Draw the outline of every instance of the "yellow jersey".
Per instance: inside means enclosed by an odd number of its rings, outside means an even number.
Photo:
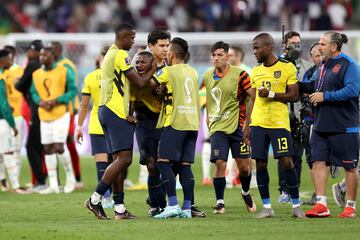
[[[158,97],[153,94],[153,90],[152,87],[148,87],[141,89],[136,88],[135,86],[131,84],[130,95],[130,101],[140,101],[144,103],[146,107],[150,109],[152,112],[156,113],[160,113],[161,108],[162,104],[158,98]]]
[[[75,65],[70,59],[63,57],[57,61],[57,65],[61,65],[67,68],[68,70],[68,74],[73,74],[73,78],[75,79],[75,85],[78,86],[78,80],[77,69]],[[77,94],[72,102],[71,100],[68,105],[69,110],[70,114],[76,114],[77,110],[79,107],[79,98]]]
[[[47,71],[42,68],[40,68],[33,73],[33,85],[40,99],[45,101],[48,100],[56,99],[61,96],[66,92],[67,74],[67,69],[62,66],[58,65],[51,70]],[[41,121],[52,121],[61,118],[67,111],[67,104],[60,104],[47,111],[39,106],[38,111],[39,117]]]
[[[20,92],[15,88],[15,84],[22,76],[24,71],[23,70],[19,65],[13,65],[10,69],[7,69],[3,72],[3,76],[5,81],[7,97],[9,104],[12,109],[13,113],[13,116],[16,117],[21,116],[21,109],[23,100],[23,96],[21,92]]]
[[[297,83],[295,66],[291,63],[284,60],[279,60],[274,65],[267,67],[262,64],[254,67],[250,76],[252,88],[256,88],[256,97],[252,113],[250,126],[257,126],[265,128],[282,128],[290,131],[289,113],[287,104],[270,98],[262,98],[258,97],[258,90],[260,87],[264,87],[276,93],[286,93],[287,86]]]
[[[128,116],[129,112],[130,87],[130,83],[125,74],[133,69],[133,66],[131,65],[131,61],[126,51],[119,49],[114,43],[110,48],[104,58],[101,67],[101,78],[100,101],[99,106],[105,105],[114,113],[120,118],[124,119]]]
[[[103,135],[104,133],[98,118],[98,111],[100,96],[100,87],[101,75],[101,71],[100,69],[96,69],[90,73],[85,77],[83,86],[82,91],[81,90],[82,95],[86,95],[90,96],[93,104],[92,109],[90,114],[89,127],[88,125],[89,134],[99,134]]]

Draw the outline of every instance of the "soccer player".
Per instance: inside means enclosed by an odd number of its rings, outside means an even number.
[[[139,88],[143,88],[149,84],[156,67],[154,61],[150,71],[143,76],[140,76],[133,67],[126,51],[130,50],[134,42],[136,32],[134,27],[127,23],[121,23],[115,30],[115,42],[111,46],[104,59],[101,68],[101,82],[99,112],[99,119],[104,131],[108,151],[113,157],[113,161],[107,168],[95,191],[85,203],[85,207],[95,214],[99,219],[105,220],[109,219],[103,209],[101,202],[101,198],[107,190],[112,184],[113,190],[113,197],[115,205],[115,220],[126,219],[132,219],[137,218],[127,210],[124,204],[124,193],[123,188],[125,171],[132,162],[132,155],[134,127],[133,123],[126,121],[129,114],[130,82]]]
[[[250,148],[243,140],[243,134],[242,130],[246,117],[246,97],[251,95],[250,108],[252,108],[255,95],[255,91],[251,88],[249,76],[246,71],[232,65],[228,64],[228,57],[229,45],[221,41],[215,43],[211,48],[213,67],[207,70],[203,76],[203,83],[206,87],[207,99],[207,103],[206,107],[207,113],[207,121],[210,133],[211,147],[211,162],[215,163],[215,174],[213,181],[216,198],[216,207],[214,207],[214,214],[222,214],[225,212],[224,193],[226,183],[225,174],[229,151],[231,149],[232,156],[235,160],[239,171],[239,176],[242,186],[242,190],[241,194],[244,200],[247,210],[251,212],[256,212],[256,206],[251,197],[249,189],[251,179],[250,162]]]
[[[289,115],[287,102],[298,100],[298,86],[296,76],[296,69],[293,64],[277,57],[274,52],[274,41],[270,34],[262,33],[253,38],[253,52],[259,64],[261,65],[255,66],[250,76],[252,88],[256,89],[256,97],[251,117],[251,138],[252,158],[256,159],[257,171],[257,182],[263,205],[263,209],[256,217],[261,218],[273,217],[274,215],[271,205],[269,190],[269,176],[267,168],[269,143],[271,143],[274,153],[274,157],[280,160],[285,171],[285,177],[287,188],[292,199],[292,213],[295,218],[303,218],[304,214],[300,207],[298,180],[292,159],[293,151],[293,147],[290,130]]]
[[[69,131],[66,143],[69,150],[74,171],[76,180],[76,185],[74,186],[78,189],[83,189],[83,183],[81,182],[80,159],[76,147],[74,140],[75,124],[75,115],[79,106],[79,99],[77,94],[69,103],[70,121]],[[61,65],[67,68],[69,74],[73,75],[71,77],[75,82],[76,86],[78,82],[77,70],[75,65],[70,59],[63,56],[63,47],[60,42],[52,42],[51,45],[53,49],[56,64]]]
[[[16,53],[15,47],[9,45],[5,45],[4,49],[10,51],[10,56],[11,66],[7,69],[3,69],[3,74],[6,86],[7,91],[7,95],[8,101],[12,109],[15,122],[18,133],[15,139],[15,143],[14,154],[16,162],[16,173],[18,180],[20,177],[22,160],[20,156],[20,152],[22,145],[24,133],[24,119],[21,114],[21,108],[24,100],[21,92],[17,91],[15,87],[15,83],[20,79],[23,74],[23,69],[18,65],[14,61]]]
[[[304,145],[302,137],[301,128],[302,121],[300,111],[302,105],[301,101],[298,101],[289,103],[290,113],[290,125],[293,145],[294,149],[293,162],[298,176],[299,186],[301,181],[302,159],[303,154],[304,150]],[[312,66],[311,63],[301,57],[302,52],[301,49],[301,39],[300,34],[294,31],[290,31],[284,35],[284,47],[283,45],[284,53],[280,57],[294,64],[297,70],[297,80],[301,81],[306,71]],[[278,161],[279,187],[280,195],[278,199],[279,203],[287,203],[291,201],[291,197],[288,192],[286,188],[284,168],[281,165],[281,161]],[[300,100],[303,100],[301,97]]]
[[[41,40],[35,40],[30,43],[29,48],[27,52],[28,63],[24,70],[24,74],[15,84],[15,88],[22,93],[31,112],[31,118],[29,124],[29,129],[26,146],[27,156],[33,173],[34,179],[33,183],[35,183],[31,190],[34,192],[38,192],[47,188],[47,185],[45,184],[46,176],[46,170],[44,173],[43,168],[45,169],[44,164],[42,157],[43,153],[43,148],[41,143],[40,128],[40,122],[38,114],[38,106],[33,100],[30,93],[30,89],[32,84],[33,79],[32,76],[33,72],[41,67],[40,61],[39,59],[40,51],[43,45]]]
[[[345,208],[338,216],[340,218],[352,218],[356,217],[356,201],[358,182],[358,172],[357,167],[359,156],[359,131],[360,127],[359,116],[360,68],[356,62],[345,54],[341,52],[342,46],[348,42],[347,35],[336,32],[327,32],[320,36],[320,52],[323,60],[319,74],[315,79],[313,92],[310,96],[310,101],[317,106],[315,108],[316,113],[310,142],[313,147],[311,153],[313,166],[314,182],[317,198],[317,202],[315,206],[306,212],[306,217],[326,217],[330,216],[330,211],[327,206],[326,193],[327,180],[329,171],[325,162],[330,162],[336,166],[345,168],[345,182],[347,191],[346,196],[347,200]]]
[[[83,140],[83,124],[87,114],[91,99],[92,103],[92,109],[90,114],[90,118],[88,127],[88,131],[90,135],[92,154],[96,163],[97,175],[98,183],[100,181],[108,165],[108,155],[107,151],[106,142],[103,130],[99,121],[98,115],[98,111],[100,96],[100,88],[101,72],[100,67],[101,63],[109,48],[109,46],[104,46],[101,50],[100,54],[96,60],[96,69],[90,73],[85,77],[83,86],[82,91],[82,95],[81,102],[78,115],[78,121],[77,126],[75,132],[75,138],[78,143],[81,144]],[[111,195],[111,187],[107,192],[106,191],[102,200],[102,206],[105,208],[112,208],[113,206]]]
[[[0,135],[3,140],[0,144],[0,154],[3,158],[4,164],[9,176],[13,191],[20,194],[28,193],[20,187],[19,180],[17,172],[16,160],[14,154],[14,147],[15,142],[14,138],[18,133],[12,111],[11,107],[8,102],[7,95],[5,80],[5,76],[0,72]],[[12,64],[9,50],[2,49],[0,52],[0,69],[2,70],[10,68]]]
[[[156,124],[158,120],[162,104],[154,89],[150,86],[143,89],[138,89],[131,85],[131,90],[129,118],[133,117],[134,109],[136,114],[136,119],[131,120],[137,123],[135,129],[136,136],[140,151],[140,164],[146,166],[149,174],[148,181],[148,190],[150,202],[150,208],[148,211],[149,216],[154,216],[160,213],[166,206],[165,194],[161,183],[159,171],[156,166],[158,144],[160,139],[161,131],[160,129],[156,129]],[[137,72],[142,76],[143,75],[150,71],[154,57],[149,51],[144,51],[136,54],[135,64]]]
[[[161,214],[153,216],[157,219],[164,219],[173,217],[192,218],[191,206],[194,190],[194,177],[191,168],[191,164],[194,163],[196,141],[200,123],[200,117],[198,83],[198,76],[196,70],[184,62],[188,54],[188,44],[184,39],[178,38],[174,38],[171,42],[167,58],[170,66],[165,67],[157,71],[155,75],[156,80],[161,84],[165,84],[167,88],[169,99],[163,102],[157,127],[162,129],[162,133],[160,139],[157,166],[160,169],[161,179],[168,197],[168,205]],[[181,184],[183,188],[184,200],[182,207],[180,209],[176,193],[176,181],[173,166],[176,166],[181,179]]]
[[[45,153],[45,159],[49,182],[49,187],[38,192],[42,194],[60,193],[58,180],[57,163],[57,158],[63,163],[66,176],[66,183],[64,187],[64,192],[67,193],[74,191],[75,185],[75,178],[68,150],[64,144],[68,134],[68,129],[70,122],[70,114],[67,106],[77,93],[77,89],[73,77],[64,66],[56,64],[54,60],[53,49],[50,47],[42,47],[40,54],[40,62],[44,66],[33,73],[33,83],[30,90],[34,103],[39,106],[38,112],[40,120],[41,140]]]

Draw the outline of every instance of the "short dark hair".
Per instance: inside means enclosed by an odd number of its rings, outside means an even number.
[[[286,33],[284,37],[284,43],[287,44],[288,40],[293,37],[295,36],[299,36],[297,37],[301,38],[299,33],[295,31],[290,31]]]
[[[16,48],[13,46],[9,45],[5,45],[4,48],[5,49],[7,50],[14,55],[16,55]]]
[[[312,43],[312,45],[311,45],[309,50],[310,54],[311,55],[312,55],[312,51],[314,47],[320,45],[320,44],[317,40],[317,42]]]
[[[129,23],[125,22],[120,24],[115,28],[115,34],[123,31],[130,31],[135,30],[135,27]]]
[[[175,37],[177,38],[172,39],[171,44],[171,51],[175,54],[176,58],[183,60],[185,60],[186,57],[188,53],[188,49],[189,47],[187,41],[181,38]]]
[[[242,62],[245,56],[245,53],[243,49],[239,46],[238,45],[236,46],[230,46],[230,48],[234,50],[237,54],[241,54],[241,60]]]
[[[105,56],[108,51],[110,47],[109,45],[106,45],[102,47],[100,51],[100,54],[103,56]]]
[[[217,42],[214,44],[213,45],[211,48],[211,52],[212,54],[215,50],[220,49],[225,49],[223,50],[227,53],[229,50],[229,44],[226,43],[222,41],[218,41],[220,42]]]
[[[342,47],[342,45],[348,43],[348,39],[346,35],[345,34],[331,31],[330,32],[326,32],[325,35],[328,35],[330,40],[330,43],[335,43],[337,46],[337,51],[341,51]]]
[[[10,53],[11,52],[6,49],[1,49],[0,52],[0,58],[2,58],[8,56]]]
[[[148,51],[142,51],[138,53],[137,56],[145,56],[149,58],[149,59],[153,59],[154,57],[152,53]]]
[[[171,33],[167,30],[162,28],[158,28],[152,31],[148,34],[147,43],[150,44],[154,45],[156,44],[158,40],[165,39],[171,40]]]
[[[63,49],[63,45],[58,41],[54,41],[50,43],[52,44],[50,45],[53,45],[57,47],[62,51]]]

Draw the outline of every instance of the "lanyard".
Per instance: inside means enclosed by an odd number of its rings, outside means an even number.
[[[327,69],[325,68],[326,62],[324,62],[321,67],[320,72],[319,80],[317,84],[316,90],[318,93],[321,89],[323,85],[325,76],[326,74]]]

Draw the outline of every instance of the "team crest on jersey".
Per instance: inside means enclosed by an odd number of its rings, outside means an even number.
[[[278,79],[281,77],[281,71],[274,71],[274,76],[277,80]]]
[[[336,74],[337,73],[340,71],[341,67],[341,65],[340,64],[336,64],[332,69],[332,72]]]
[[[162,69],[160,69],[156,72],[156,76],[160,76],[163,72]]]
[[[127,57],[126,59],[125,57],[125,61],[126,65],[130,65],[131,63],[131,59]]]

